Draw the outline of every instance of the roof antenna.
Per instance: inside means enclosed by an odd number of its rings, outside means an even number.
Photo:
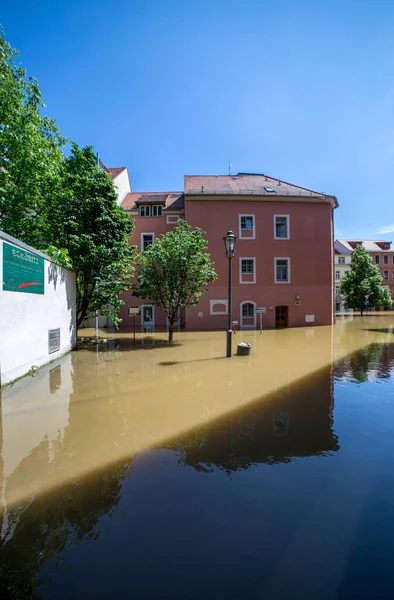
[[[232,164],[230,160],[228,163],[228,175],[231,176],[231,174]]]

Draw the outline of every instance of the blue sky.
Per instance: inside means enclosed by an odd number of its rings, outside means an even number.
[[[63,134],[81,144],[93,144],[107,166],[128,166],[134,191],[181,190],[184,174],[226,174],[231,159],[233,171],[259,172],[339,197],[340,208],[336,212],[336,237],[394,239],[394,206],[391,185],[394,162],[394,2],[387,0],[162,0],[104,0],[70,0],[66,2],[42,0],[17,0],[3,4],[0,19],[10,43],[21,51],[20,61],[39,81],[47,107],[47,113],[57,120]]]

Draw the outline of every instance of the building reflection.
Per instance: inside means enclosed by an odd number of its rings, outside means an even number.
[[[333,432],[333,400],[332,369],[330,365],[314,374],[261,399],[244,409],[235,412],[214,422],[202,426],[172,441],[166,447],[179,451],[182,464],[193,467],[200,471],[210,472],[217,468],[231,472],[247,468],[260,463],[274,464],[283,462],[287,463],[296,458],[323,455],[339,450],[338,438]]]
[[[380,379],[386,379],[390,378],[394,367],[394,343],[371,343],[339,361],[335,363],[334,372],[335,378],[347,378],[353,380],[357,383],[364,383],[375,378]]]

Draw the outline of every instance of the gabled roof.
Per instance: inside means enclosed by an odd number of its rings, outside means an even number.
[[[394,245],[390,242],[382,240],[359,240],[355,241],[351,240],[336,240],[334,247],[340,249],[337,243],[341,244],[343,248],[347,250],[346,254],[352,253],[358,245],[362,245],[366,249],[371,252],[377,253],[394,252]]]
[[[238,173],[237,175],[202,176],[193,176],[187,175],[184,179],[184,189],[186,195],[249,195],[271,197],[280,197],[284,196],[299,197],[311,199],[316,198],[329,201],[335,209],[338,205],[335,196],[328,195],[305,188],[274,178],[261,174]]]
[[[125,169],[126,171],[127,167],[118,167],[114,168],[110,167],[105,169],[108,171],[110,176],[112,180],[116,179]]]
[[[161,204],[165,206],[164,210],[183,210],[184,206],[184,196],[183,192],[133,192],[127,194],[121,205],[126,211],[137,210],[139,204]]]

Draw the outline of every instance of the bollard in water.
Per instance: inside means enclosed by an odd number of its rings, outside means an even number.
[[[251,353],[252,348],[251,344],[241,342],[241,343],[237,345],[237,355],[250,355]]]

